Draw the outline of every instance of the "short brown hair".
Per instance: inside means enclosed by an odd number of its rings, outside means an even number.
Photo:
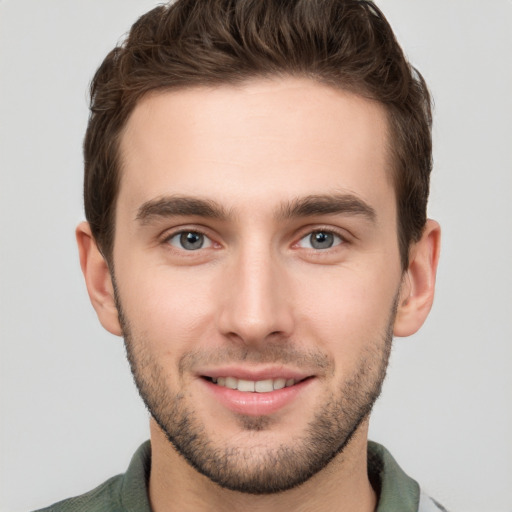
[[[379,101],[386,107],[389,121],[394,184],[398,210],[397,229],[402,267],[407,268],[410,243],[420,239],[425,223],[432,160],[430,96],[423,77],[407,62],[384,15],[370,0],[178,0],[171,4],[157,7],[142,16],[132,27],[127,39],[109,53],[95,74],[91,86],[91,112],[84,143],[85,176],[84,181],[85,213],[96,241],[107,261],[111,263],[114,235],[114,215],[119,183],[119,139],[125,125],[138,100],[150,91],[241,82],[255,77],[288,76],[305,77]]]

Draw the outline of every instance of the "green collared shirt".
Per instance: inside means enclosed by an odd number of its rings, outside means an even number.
[[[132,459],[126,473],[113,477],[86,494],[59,502],[37,512],[151,512],[147,491],[151,462],[151,453],[150,442],[148,441],[137,450]],[[368,471],[370,480],[379,497],[379,501],[376,512],[424,512],[444,511],[442,507],[420,492],[420,488],[417,482],[405,474],[391,455],[382,445],[369,441],[368,446]]]

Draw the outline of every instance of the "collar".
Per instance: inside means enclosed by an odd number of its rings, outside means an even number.
[[[369,441],[367,453],[368,459],[368,473],[370,481],[378,496],[378,504],[376,512],[417,512],[419,503],[420,489],[417,482],[405,474],[392,456],[382,445]],[[141,445],[134,455],[124,476],[121,489],[121,502],[127,512],[151,512],[148,496],[147,485],[149,479],[151,464],[151,449],[150,440]]]
[[[382,445],[369,441],[367,453],[368,455],[368,473],[370,481],[378,496],[378,504],[376,512],[416,512],[418,509],[420,493],[420,488],[417,482],[405,474],[393,457]]]

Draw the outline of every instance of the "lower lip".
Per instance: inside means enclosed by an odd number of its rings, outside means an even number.
[[[276,412],[288,405],[297,400],[299,394],[304,392],[307,387],[309,387],[314,379],[308,378],[292,386],[264,393],[250,392],[243,392],[218,385],[206,379],[201,379],[208,389],[215,397],[218,401],[233,412],[250,416],[257,416],[268,415]]]

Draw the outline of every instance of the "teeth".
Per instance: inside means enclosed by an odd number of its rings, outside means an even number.
[[[237,379],[233,377],[218,377],[211,380],[218,385],[232,389],[235,389],[244,392],[250,392],[265,393],[295,385],[295,379],[286,379],[282,378],[261,380],[259,381],[253,381],[241,379]]]
[[[273,389],[276,390],[284,388],[286,385],[286,379],[282,378],[278,378],[280,379],[275,379],[273,382]],[[294,379],[290,379],[291,382]]]
[[[241,379],[238,379],[238,386],[235,388],[239,390],[239,391],[250,392],[254,392],[255,390],[255,382]]]
[[[236,378],[230,377],[226,377],[225,380],[225,386],[231,389],[237,389],[237,387],[238,383]]]
[[[273,391],[273,380],[271,379],[267,379],[269,380],[264,380],[255,382],[255,386],[254,387],[256,392],[261,393],[269,392]]]

